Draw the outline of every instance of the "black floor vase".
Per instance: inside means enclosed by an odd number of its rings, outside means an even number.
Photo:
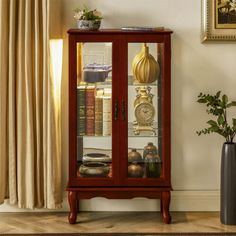
[[[231,225],[236,225],[236,144],[234,143],[224,143],[222,150],[221,165],[221,204],[220,208],[221,208],[220,216],[221,222],[222,224]]]

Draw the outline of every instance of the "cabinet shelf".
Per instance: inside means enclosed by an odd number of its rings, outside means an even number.
[[[111,135],[104,136],[102,135],[99,136],[95,135],[97,136],[93,135],[88,135],[90,136],[86,135],[82,135],[84,136],[79,135],[76,137],[81,138],[91,139],[95,139],[100,138],[98,139],[103,138],[111,138]]]
[[[80,84],[77,86],[78,88],[84,86],[96,85],[94,86],[97,88],[111,88],[112,84],[112,78],[110,75],[104,82],[88,83],[84,83],[84,82]],[[151,83],[145,84],[147,83],[139,83],[134,81],[133,75],[129,75],[128,78],[128,86],[138,87],[139,86],[143,86],[156,87],[158,85],[157,81],[154,82],[150,84]]]
[[[111,88],[112,84],[112,77],[110,76],[109,78],[108,76],[104,82],[98,82],[92,83],[82,82],[76,87],[78,88],[86,86],[90,86],[92,85],[96,87],[97,88]]]
[[[129,122],[128,125],[128,137],[138,138],[153,137],[161,137],[159,136],[158,135],[158,129],[157,122],[154,122],[153,124],[153,128],[154,132],[148,131],[141,131],[140,134],[135,134],[134,131],[133,122]]]
[[[134,133],[133,122],[129,122],[128,125],[128,137],[138,138],[153,137],[160,137],[162,136],[158,135],[158,131],[157,122],[155,122],[154,121],[153,126],[155,133],[155,135],[153,132],[149,131],[143,131],[138,134],[138,135]],[[84,136],[76,136],[79,138],[84,138],[92,140],[93,138],[95,143],[97,139],[107,139],[112,137],[112,135],[104,136],[103,135],[97,136],[93,135],[95,136],[82,135]]]

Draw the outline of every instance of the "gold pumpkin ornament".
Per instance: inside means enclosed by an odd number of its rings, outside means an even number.
[[[140,83],[150,83],[154,82],[158,78],[160,71],[160,67],[158,63],[155,59],[150,53],[149,55],[149,48],[146,43],[144,43],[142,48],[141,52],[136,55],[133,60],[132,64],[133,74],[135,79]]]

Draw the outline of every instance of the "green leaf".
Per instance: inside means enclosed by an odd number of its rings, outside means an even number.
[[[225,108],[225,104],[222,100],[221,102],[220,100],[219,105],[221,108]]]
[[[224,110],[222,109],[215,109],[213,113],[214,115],[218,116],[223,114],[224,112]]]
[[[228,103],[228,99],[227,95],[223,95],[222,98],[224,104],[226,105]]]
[[[236,119],[234,118],[232,119],[233,123],[233,127],[236,127]]]
[[[224,117],[221,115],[220,114],[217,120],[218,124],[221,125],[224,123]]]
[[[213,126],[208,129],[212,132],[217,132],[219,129],[219,127],[217,126]]]
[[[207,121],[207,123],[208,124],[212,126],[217,126],[217,124],[214,120],[211,120]]]
[[[202,97],[203,94],[201,92],[198,96],[198,97]]]
[[[219,98],[221,93],[221,91],[218,91],[216,94],[216,98]]]
[[[233,101],[227,104],[227,108],[229,108],[233,106],[236,106],[236,101]]]
[[[207,121],[207,124],[210,125],[209,127],[201,130],[197,132],[198,135],[207,134],[213,133],[213,132],[217,133],[222,136],[227,140],[225,141],[233,141],[234,137],[236,137],[236,118],[232,119],[232,123],[230,124],[228,123],[227,118],[227,108],[234,107],[236,107],[236,101],[228,101],[228,99],[227,95],[221,95],[221,91],[219,91],[214,95],[200,93],[197,102],[205,104],[206,108],[206,112],[211,115],[215,116],[216,120],[211,120]]]
[[[207,102],[206,99],[201,98],[197,100],[197,102],[202,103],[206,103]]]

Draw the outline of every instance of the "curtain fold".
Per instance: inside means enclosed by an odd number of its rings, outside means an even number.
[[[50,0],[1,0],[0,11],[0,79],[0,188],[0,203],[3,203],[5,198],[9,198],[11,204],[17,203],[20,208],[57,208],[61,207],[62,198],[61,193],[61,173],[60,126],[59,101],[55,99],[53,78],[51,75],[49,47],[49,26]]]
[[[7,126],[8,122],[7,115],[8,115],[7,108],[8,85],[8,81],[6,79],[8,76],[8,56],[9,58],[8,51],[8,46],[4,43],[9,41],[8,25],[9,21],[3,21],[3,19],[9,19],[9,7],[6,0],[2,0],[4,1],[0,1],[0,54],[0,90],[1,88],[0,95],[0,203],[4,201],[4,198],[8,196],[8,167],[7,169],[8,163],[8,159],[6,158],[8,155],[8,150],[7,145],[8,147],[7,136]]]

